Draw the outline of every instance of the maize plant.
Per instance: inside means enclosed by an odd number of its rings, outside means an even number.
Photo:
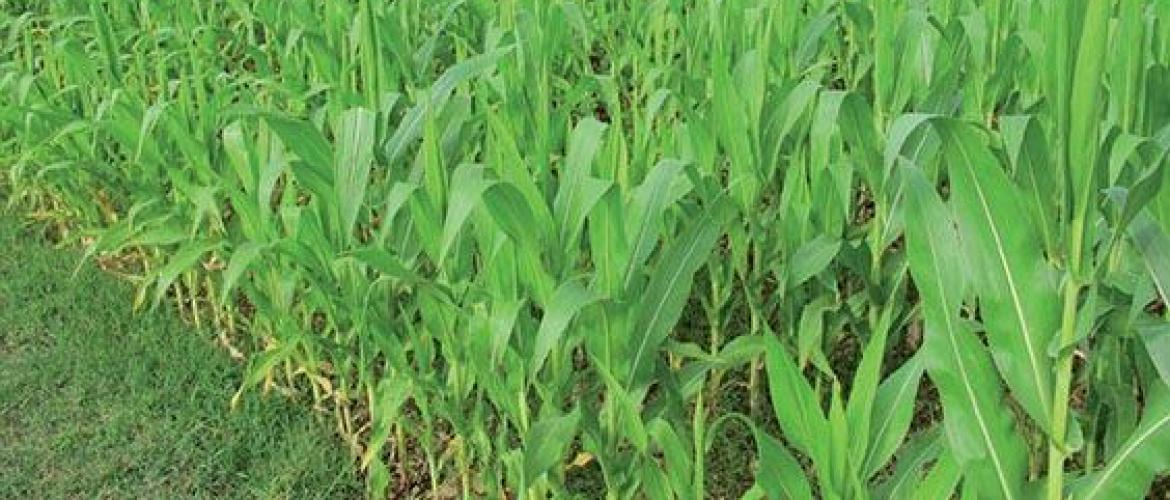
[[[239,390],[278,391],[303,401],[329,420],[366,475],[369,496],[630,498],[1152,498],[1170,470],[1170,131],[1170,4],[1160,0],[354,0],[350,1],[0,0],[0,185],[9,205],[138,286],[137,305],[177,307],[197,328],[245,356],[248,374]],[[732,455],[747,463],[733,482],[717,457]]]

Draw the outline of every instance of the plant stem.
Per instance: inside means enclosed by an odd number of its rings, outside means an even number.
[[[1068,401],[1071,387],[1072,369],[1072,351],[1067,349],[1075,340],[1076,335],[1077,305],[1080,289],[1079,278],[1081,271],[1081,258],[1084,230],[1084,216],[1077,216],[1072,222],[1072,232],[1070,236],[1069,273],[1064,285],[1064,294],[1062,320],[1059,343],[1061,351],[1058,359],[1053,401],[1051,435],[1049,440],[1047,494],[1048,500],[1058,500],[1062,497],[1064,464],[1067,454],[1066,440],[1069,408]]]
[[[1065,438],[1068,415],[1068,401],[1071,385],[1071,370],[1072,358],[1071,353],[1062,353],[1058,361],[1053,403],[1052,435],[1049,442],[1047,492],[1047,498],[1051,500],[1060,500],[1063,490],[1063,466],[1066,455],[1065,448]],[[1076,310],[1079,287],[1070,279],[1065,285],[1060,345],[1065,346],[1074,340],[1076,328]]]

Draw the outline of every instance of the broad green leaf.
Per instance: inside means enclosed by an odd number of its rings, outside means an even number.
[[[1127,191],[1125,205],[1118,226],[1127,227],[1132,221],[1163,189],[1163,180],[1166,161],[1160,160],[1142,174]]]
[[[765,365],[767,369],[768,385],[777,421],[786,439],[798,450],[810,456],[818,468],[827,466],[827,450],[828,422],[821,409],[820,399],[806,380],[786,349],[774,335],[769,335],[766,341]]]
[[[165,265],[156,271],[154,306],[158,307],[166,293],[174,282],[182,273],[193,270],[206,253],[222,246],[222,242],[205,240],[195,240],[183,246],[169,259]]]
[[[442,232],[442,241],[439,253],[439,264],[441,267],[464,224],[474,208],[479,204],[480,198],[484,191],[491,187],[494,182],[484,177],[485,168],[480,165],[461,165],[455,171],[452,178],[450,199]]]
[[[484,204],[500,229],[518,244],[533,247],[543,247],[541,239],[552,235],[546,230],[552,227],[551,221],[538,218],[537,213],[531,209],[520,190],[510,184],[501,182],[494,184],[482,192]]]
[[[223,275],[220,296],[221,305],[230,303],[231,293],[235,288],[236,283],[247,269],[251,266],[254,261],[262,255],[262,252],[268,249],[268,245],[264,245],[253,242],[247,242],[236,248],[232,253],[227,267]]]
[[[429,98],[425,101],[414,106],[404,117],[393,134],[384,145],[386,161],[393,163],[399,159],[409,145],[421,135],[427,112],[439,109],[444,105],[457,85],[495,68],[499,60],[510,51],[511,46],[494,50],[487,53],[468,58],[448,68],[432,86]]]
[[[1033,215],[1035,225],[1041,232],[1045,247],[1050,252],[1054,252],[1057,244],[1054,240],[1053,232],[1060,201],[1060,176],[1054,175],[1050,147],[1045,138],[1043,130],[1034,116],[1001,116],[1001,133],[1009,161],[1013,166],[1015,178],[1026,195],[1026,200],[1021,203]]]
[[[837,255],[841,246],[841,240],[828,236],[822,235],[804,244],[794,253],[785,269],[788,274],[787,287],[794,288],[826,269]]]
[[[559,286],[544,309],[544,315],[536,335],[533,353],[529,367],[530,373],[535,374],[539,372],[545,361],[553,349],[564,342],[564,334],[573,318],[585,307],[601,298],[574,278]]]
[[[563,415],[547,416],[534,423],[524,436],[523,463],[524,474],[528,481],[532,482],[558,464],[566,453],[576,434],[581,417],[581,408],[575,408],[572,412]]]
[[[678,434],[666,420],[656,419],[646,426],[646,430],[653,438],[654,443],[661,449],[664,456],[665,469],[673,490],[680,498],[694,498],[689,493],[693,491],[691,475],[695,472],[691,459],[692,453]]]
[[[1075,7],[1083,9],[1081,29],[1073,32],[1080,35],[1074,63],[1072,67],[1072,79],[1069,93],[1068,166],[1067,177],[1071,182],[1071,191],[1073,214],[1074,234],[1071,235],[1073,252],[1080,248],[1083,253],[1091,246],[1093,225],[1089,215],[1096,205],[1095,200],[1099,186],[1098,158],[1100,150],[1101,126],[1100,111],[1103,107],[1101,76],[1106,57],[1109,38],[1108,31],[1114,1],[1110,0],[1089,0]],[[1083,256],[1075,255],[1070,262],[1074,267],[1082,264]],[[1083,268],[1071,270],[1079,277],[1083,275]]]
[[[244,189],[250,192],[254,190],[256,186],[257,170],[253,156],[253,152],[249,151],[248,145],[244,138],[244,134],[241,124],[237,121],[230,124],[221,130],[223,148],[231,165]]]
[[[920,483],[916,483],[912,498],[914,500],[947,500],[953,498],[962,478],[962,469],[952,453],[944,448],[930,470]]]
[[[880,453],[881,442],[889,432],[899,432],[898,441],[904,436],[906,429],[890,424],[888,411],[898,411],[875,405],[875,401],[878,397],[888,337],[891,329],[889,323],[893,313],[892,309],[884,309],[873,324],[870,336],[866,342],[853,376],[846,409],[850,430],[850,463],[864,465],[858,479],[865,480],[871,475],[864,466],[869,456],[876,452]],[[911,358],[900,370],[904,370],[911,365],[918,365],[917,358]],[[874,411],[879,412],[879,418],[884,424],[875,425]],[[912,402],[916,391],[910,397]],[[882,457],[883,461],[889,457]]]
[[[611,182],[595,178],[591,174],[591,165],[603,141],[606,125],[592,118],[587,118],[578,124],[571,136],[563,167],[560,173],[561,179],[554,202],[553,211],[559,231],[559,242],[568,249],[575,246],[588,213],[610,186]]]
[[[1170,303],[1170,238],[1146,211],[1137,215],[1128,229],[1130,238],[1138,254],[1143,258],[1144,264],[1163,302]]]
[[[787,449],[776,439],[757,429],[755,432],[760,470],[756,477],[756,484],[762,488],[769,499],[778,499],[797,500],[813,498],[812,491],[802,467]]]
[[[964,270],[954,242],[958,237],[946,207],[928,182],[917,172],[910,170],[907,174],[906,238],[910,272],[922,297],[926,336],[921,353],[928,374],[938,388],[944,411],[944,425],[952,451],[968,477],[979,491],[988,496],[1004,498],[1021,498],[1027,462],[1026,447],[1016,431],[1010,414],[1002,411],[1003,390],[990,356],[967,325],[960,321],[959,313],[965,291]]]
[[[890,475],[872,488],[875,498],[892,499],[910,498],[916,486],[920,484],[926,468],[931,464],[939,461],[940,455],[945,453],[945,438],[937,427],[929,430],[913,435],[900,447],[894,460],[894,467]]]
[[[622,439],[629,441],[639,453],[647,453],[650,445],[650,435],[643,417],[640,395],[625,389],[606,366],[600,364],[597,369],[606,389],[605,401],[602,411],[615,427],[610,431],[620,435]]]
[[[870,424],[870,443],[862,467],[862,473],[866,478],[871,477],[883,467],[902,445],[912,420],[923,369],[917,358],[913,358],[882,382],[877,391],[873,404],[872,420]]]
[[[610,189],[614,185],[611,181],[590,177],[579,179],[579,183],[572,188],[577,193],[569,197],[563,215],[564,219],[559,221],[560,226],[561,245],[566,249],[574,249],[578,243],[587,217],[601,199]]]
[[[805,367],[811,358],[815,355],[821,355],[823,347],[824,327],[824,315],[832,309],[831,296],[822,295],[805,306],[801,314],[797,334],[797,360],[798,366]]]
[[[631,244],[630,257],[624,275],[624,283],[627,288],[638,270],[650,255],[658,240],[661,227],[661,220],[670,200],[671,187],[681,176],[683,163],[672,160],[663,160],[655,165],[649,172],[641,185],[635,188],[629,214],[625,221],[625,230],[627,241]]]
[[[740,87],[734,84],[731,73],[726,68],[713,68],[715,81],[712,112],[718,141],[730,159],[729,176],[729,190],[742,209],[746,210],[754,204],[761,188],[762,178],[753,152],[751,134],[759,131],[752,128],[758,127],[758,116],[749,116],[748,106],[740,92]]]
[[[1163,383],[1170,385],[1170,322],[1157,321],[1150,324],[1137,326],[1137,331],[1156,370]]]
[[[1042,253],[1044,243],[1028,218],[1021,219],[1020,214],[1027,213],[1022,194],[973,130],[963,125],[941,121],[936,123],[945,143],[945,154],[952,182],[952,201],[963,238],[962,243],[973,278],[972,288],[979,300],[982,321],[985,326],[991,351],[1001,374],[1017,399],[1039,425],[1047,428],[1051,419],[1054,361],[1046,355],[1046,349],[1060,327],[1061,301],[1054,275]]]
[[[939,115],[920,113],[908,113],[897,117],[891,124],[887,133],[888,137],[883,157],[884,163],[884,170],[888,176],[893,174],[898,157],[903,154],[906,143],[915,132],[921,129],[924,124],[936,119]]]
[[[353,258],[375,270],[383,276],[392,278],[405,283],[419,283],[424,281],[420,276],[406,266],[399,258],[383,248],[373,247],[364,247],[352,252]]]
[[[391,372],[382,378],[377,385],[371,416],[373,423],[370,445],[362,456],[361,463],[366,467],[379,456],[384,446],[389,440],[392,427],[396,423],[401,410],[410,397],[413,390],[412,384],[410,379],[397,372]]]
[[[658,349],[677,322],[691,290],[694,274],[709,257],[725,227],[736,214],[736,207],[725,197],[719,197],[705,209],[698,219],[688,224],[689,228],[665,249],[637,308],[637,324],[632,345],[633,350],[627,382],[628,387],[645,384],[647,376],[658,357]]]
[[[373,160],[376,118],[375,113],[363,108],[352,108],[342,115],[339,125],[335,164],[336,174],[335,186],[341,225],[341,233],[345,239],[352,238],[355,224],[364,201]]]
[[[588,235],[590,249],[595,271],[592,287],[607,296],[616,297],[620,295],[623,289],[623,274],[630,259],[629,243],[624,230],[627,211],[623,203],[620,190],[610,188],[594,207],[588,217],[589,224]]]
[[[328,172],[333,162],[334,155],[333,148],[320,132],[310,123],[275,114],[263,114],[262,116],[268,124],[277,134],[285,146],[292,151],[303,161],[311,165],[316,172]],[[325,178],[332,179],[333,175],[326,175]]]
[[[96,26],[97,40],[106,58],[106,65],[107,69],[115,80],[121,80],[123,77],[119,60],[122,51],[116,42],[111,20],[106,6],[97,2],[89,4],[91,16]]]
[[[391,233],[394,227],[394,220],[398,213],[417,189],[420,187],[416,184],[405,182],[400,182],[394,184],[387,196],[383,207],[381,211],[378,215],[381,220],[381,227],[378,232],[377,242],[385,244]]]

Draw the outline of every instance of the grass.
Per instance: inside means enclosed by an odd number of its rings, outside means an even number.
[[[235,411],[228,411],[227,405],[240,380],[241,369],[203,336],[194,334],[171,313],[132,314],[129,308],[130,286],[87,265],[72,277],[79,255],[49,248],[43,240],[11,218],[0,219],[0,347],[0,498],[176,498],[340,498],[360,496],[360,483],[346,453],[326,427],[314,421],[302,405],[250,392]]]

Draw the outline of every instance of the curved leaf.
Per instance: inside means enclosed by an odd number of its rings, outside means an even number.
[[[524,437],[523,466],[525,476],[530,483],[557,464],[566,452],[576,433],[581,417],[581,408],[576,408],[570,414],[545,417],[533,424]]]
[[[560,342],[567,327],[580,310],[592,303],[597,301],[600,297],[575,279],[570,279],[557,288],[546,307],[535,341],[533,356],[530,363],[530,371],[533,375],[538,372],[554,347]]]
[[[338,132],[338,147],[335,162],[336,179],[335,188],[342,234],[344,238],[351,238],[361,206],[364,202],[366,189],[369,183],[369,176],[373,160],[376,118],[375,113],[361,107],[348,110],[342,114]]]
[[[1074,497],[1078,499],[1101,499],[1142,498],[1148,493],[1149,487],[1156,475],[1170,470],[1170,394],[1170,388],[1155,380],[1142,420],[1134,433],[1108,462],[1104,469],[1089,476],[1087,482],[1074,486]]]
[[[662,342],[677,322],[691,290],[694,274],[707,259],[727,224],[737,212],[735,205],[725,195],[721,195],[704,212],[698,219],[665,250],[637,309],[637,323],[627,387],[643,383],[643,378],[648,374]]]
[[[964,125],[948,121],[937,121],[936,125],[944,139],[944,153],[950,168],[952,187],[952,202],[963,237],[962,244],[971,269],[973,291],[977,296],[991,351],[1001,374],[1024,409],[1042,426],[1047,428],[1051,419],[1053,374],[1054,360],[1046,356],[1046,348],[1060,327],[1061,301],[1057,285],[1042,253],[1043,245],[1038,233],[1021,214],[1027,213],[1023,195],[973,130]]]
[[[927,372],[938,388],[945,415],[944,424],[953,453],[976,489],[991,497],[1020,498],[1027,466],[1027,452],[1022,439],[1015,433],[1010,413],[1002,411],[1003,391],[990,358],[974,334],[958,317],[964,293],[964,272],[953,242],[957,239],[948,209],[922,175],[910,170],[907,174],[908,190],[906,213],[906,241],[911,274],[922,298],[926,329],[926,337],[921,351]]]
[[[914,402],[917,396],[923,370],[918,358],[913,358],[887,378],[878,388],[873,406],[873,417],[871,422],[870,443],[863,463],[862,472],[865,478],[871,477],[884,466],[902,444],[912,419],[914,410]]]

